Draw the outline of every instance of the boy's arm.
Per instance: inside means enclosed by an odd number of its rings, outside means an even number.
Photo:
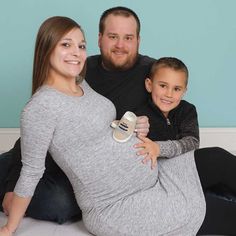
[[[184,110],[182,117],[184,117],[183,119],[179,121],[178,130],[178,137],[176,140],[158,141],[156,142],[159,144],[160,150],[160,156],[170,158],[174,157],[195,149],[199,148],[199,128],[198,123],[197,112],[195,106],[191,105],[191,106]]]
[[[151,169],[154,169],[157,165],[157,160],[160,155],[159,150],[159,145],[150,139],[139,135],[138,137],[142,142],[135,144],[134,147],[138,149],[137,150],[136,154],[139,156],[141,155],[145,157],[144,158],[142,161],[143,164],[147,164],[150,160],[151,162]]]
[[[155,142],[159,145],[160,151],[160,156],[170,158],[180,155],[189,151],[197,149],[199,146],[199,140],[192,136],[188,136],[178,140],[173,140],[161,141],[157,141]]]

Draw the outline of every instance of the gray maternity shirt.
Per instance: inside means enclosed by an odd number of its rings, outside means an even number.
[[[186,236],[195,235],[202,223],[205,213],[205,202],[194,160],[193,151],[171,159],[159,158],[157,168],[151,171],[150,164],[145,165],[140,161],[144,158],[136,155],[137,150],[132,146],[140,141],[135,136],[125,143],[119,143],[113,140],[110,124],[116,117],[115,107],[109,100],[98,94],[84,81],[81,86],[84,92],[83,97],[75,97],[67,95],[45,85],[35,93],[22,112],[21,125],[21,131],[22,157],[23,167],[15,189],[16,194],[23,197],[28,197],[33,195],[36,186],[44,171],[45,156],[48,149],[56,162],[63,170],[71,181],[77,201],[83,213],[83,220],[85,225],[90,232],[99,236],[154,236],[161,235]]]

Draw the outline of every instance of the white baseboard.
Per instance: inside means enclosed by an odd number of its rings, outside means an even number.
[[[236,151],[236,128],[200,128],[200,141],[201,147],[218,146],[223,148],[229,151]],[[12,148],[15,142],[18,138],[20,136],[20,132],[19,128],[0,128],[0,152],[7,151]]]
[[[235,152],[236,150],[236,128],[200,128],[200,147],[205,147],[218,146],[223,148],[229,151],[231,151]]]
[[[0,152],[8,151],[9,150],[13,147],[15,142],[20,136],[20,129],[18,128],[0,128]]]

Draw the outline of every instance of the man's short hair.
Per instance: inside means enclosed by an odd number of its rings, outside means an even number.
[[[139,36],[140,32],[140,27],[141,29],[140,22],[140,21],[136,13],[132,10],[128,8],[120,6],[115,7],[111,8],[110,8],[103,12],[103,13],[100,18],[99,25],[99,33],[103,34],[105,29],[105,22],[106,18],[110,15],[121,16],[128,17],[133,16],[135,18],[137,25],[137,36]]]

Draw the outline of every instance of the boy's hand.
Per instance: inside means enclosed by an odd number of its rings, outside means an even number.
[[[148,138],[142,136],[138,136],[138,138],[143,142],[141,143],[135,144],[134,148],[140,148],[142,149],[137,152],[137,155],[144,155],[145,157],[142,162],[142,163],[146,164],[147,162],[151,160],[151,169],[154,169],[157,165],[157,158],[159,157],[160,153],[159,145]]]
[[[12,202],[13,196],[13,192],[9,192],[5,193],[5,194],[2,204],[3,210],[6,216],[10,215],[9,214],[10,208]]]
[[[141,116],[137,117],[136,127],[135,128],[135,132],[137,132],[137,136],[141,136],[146,137],[149,131],[149,127],[150,127],[149,121],[147,116]]]

